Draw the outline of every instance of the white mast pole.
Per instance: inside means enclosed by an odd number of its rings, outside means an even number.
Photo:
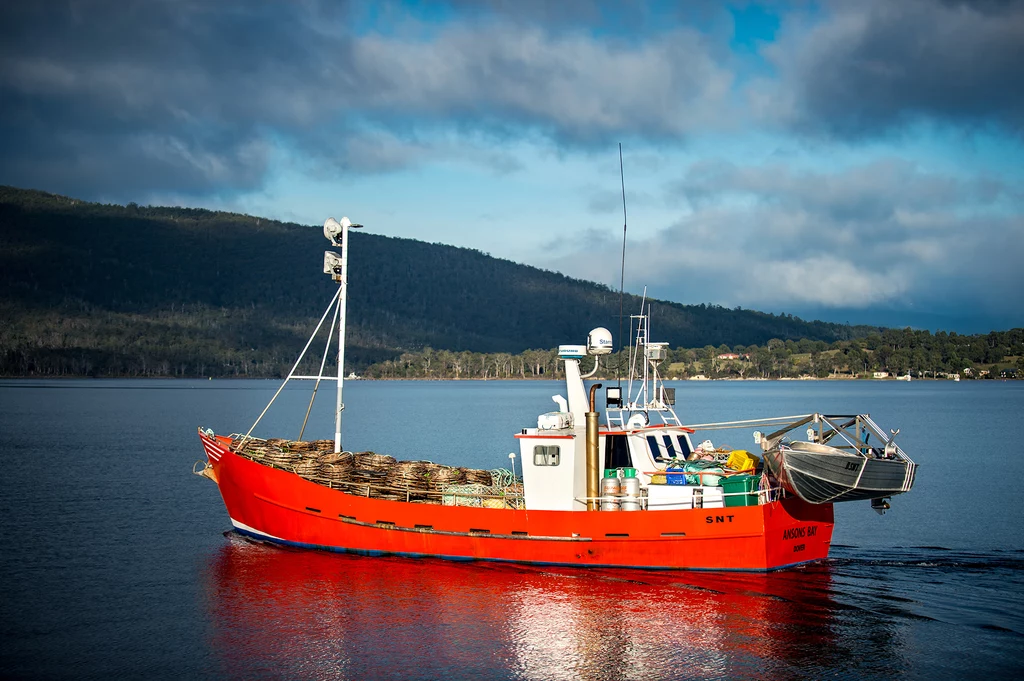
[[[349,222],[346,218],[341,221],[342,229],[342,243],[340,293],[338,301],[339,311],[338,363],[336,408],[335,453],[341,452],[341,430],[343,405],[343,389],[346,321],[348,241]]]

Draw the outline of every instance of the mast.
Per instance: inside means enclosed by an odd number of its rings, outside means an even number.
[[[361,227],[363,225],[353,224],[346,216],[340,222],[331,217],[324,224],[324,233],[334,246],[338,246],[337,237],[340,232],[341,239],[341,249],[340,262],[330,270],[334,279],[339,282],[338,309],[338,338],[336,406],[334,451],[338,453],[342,451],[341,442],[342,414],[344,408],[343,397],[347,296],[347,272],[349,229]]]
[[[337,387],[334,452],[341,453],[341,424],[344,405],[342,400],[343,390],[346,317],[347,285],[348,233],[349,228],[361,228],[361,224],[353,224],[346,216],[339,221],[332,217],[325,221],[323,229],[324,236],[336,247],[341,247],[342,251],[340,255],[332,251],[324,251],[323,272],[332,276],[332,280],[339,283],[339,289],[331,301],[288,375],[236,449],[240,450],[287,384],[292,378],[314,380],[316,384],[306,415],[307,420],[321,380],[337,380]],[[330,349],[332,334],[328,335],[318,374],[314,376],[299,376],[296,372],[307,351],[323,325],[328,315],[333,309],[338,323],[338,364],[336,377],[322,375]],[[299,437],[301,439],[306,423],[304,419]],[[333,330],[333,320],[329,328]],[[341,241],[336,240],[340,235]]]
[[[338,357],[337,362],[337,381],[335,439],[335,453],[341,452],[341,431],[343,403],[344,363],[347,302],[347,270],[348,248],[348,228],[343,226],[342,246],[341,275],[339,301]]]

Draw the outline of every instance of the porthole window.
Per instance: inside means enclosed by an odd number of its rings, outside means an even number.
[[[560,448],[556,445],[537,445],[534,447],[533,460],[534,466],[558,466],[560,459]]]

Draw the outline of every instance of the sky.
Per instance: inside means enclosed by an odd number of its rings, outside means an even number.
[[[0,183],[109,203],[205,207],[316,225],[345,214],[371,232],[463,247],[619,288],[625,224],[625,289],[686,304],[706,303],[828,320],[975,333],[1024,325],[1024,2],[928,0],[833,2],[602,2],[595,0],[452,0],[436,3],[201,0],[6,2],[0,8]]]

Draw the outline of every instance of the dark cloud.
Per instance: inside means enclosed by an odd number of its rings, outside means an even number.
[[[702,34],[686,28],[665,29],[649,41],[598,38],[584,28],[595,10],[612,17],[630,11],[628,2],[609,13],[606,3],[515,3],[465,12],[469,16],[430,25],[399,17],[383,31],[367,24],[352,28],[369,11],[364,3],[352,12],[346,3],[154,2],[93,2],[6,3],[0,11],[0,182],[89,196],[136,199],[140,191],[168,192],[239,191],[259,186],[276,145],[297,149],[314,166],[336,171],[387,172],[444,153],[506,173],[517,165],[505,155],[482,152],[481,134],[493,141],[534,136],[576,149],[632,136],[676,139],[729,117],[721,114],[732,85],[732,74],[715,61]],[[469,140],[465,150],[437,140],[446,129]],[[401,4],[384,5],[390,17],[401,15]]]
[[[83,195],[128,199],[148,190],[168,190],[190,193],[258,187],[267,168],[272,132],[300,130],[321,117],[320,100],[333,75],[315,28],[322,11],[315,5],[249,3],[156,2],[5,3],[0,20],[3,30],[0,53],[0,132],[0,178],[3,182]],[[332,40],[331,57],[344,50],[345,40]]]
[[[1024,22],[1024,2],[942,2],[931,0],[873,0],[864,2],[829,4],[833,12],[812,22],[795,14],[785,20],[777,42],[763,49],[779,71],[780,81],[764,84],[764,91],[756,91],[755,101],[767,114],[778,116],[800,130],[856,137],[893,131],[915,122],[934,120],[969,126],[999,125],[1020,133],[1024,130]]]

